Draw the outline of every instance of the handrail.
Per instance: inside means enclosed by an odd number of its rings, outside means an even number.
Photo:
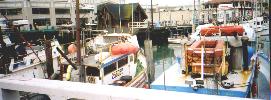
[[[128,25],[129,28],[147,28],[148,27],[148,23],[144,22],[129,22]]]
[[[51,80],[44,79],[28,78],[6,78],[4,79],[0,79],[0,91],[3,95],[0,95],[0,100],[11,100],[19,99],[20,98],[19,91],[29,92],[32,93],[45,94],[49,96],[51,100],[65,100],[73,98],[74,99],[97,100],[144,100],[163,100],[167,99],[174,100],[179,100],[180,98],[201,99],[226,99],[233,100],[231,99],[240,100],[245,100],[250,98],[227,97],[225,96],[220,96],[200,94],[189,93],[170,91],[165,91],[150,89],[134,88],[124,87],[105,85],[99,85],[86,83],[74,82],[65,81]]]

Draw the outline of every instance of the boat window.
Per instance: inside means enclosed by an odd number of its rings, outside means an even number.
[[[127,64],[128,62],[128,57],[126,57],[118,61],[118,67],[120,68]]]
[[[106,75],[114,71],[115,69],[116,71],[116,63],[114,63],[110,65],[105,67],[104,70],[104,75]]]
[[[257,22],[257,25],[260,25],[260,22]]]
[[[100,72],[98,68],[94,67],[87,67],[86,70],[86,76],[100,76]]]

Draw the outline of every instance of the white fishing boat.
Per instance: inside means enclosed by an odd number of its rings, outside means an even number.
[[[39,45],[35,46],[27,46],[19,45],[21,46],[16,45],[15,48],[9,47],[10,52],[12,52],[12,50],[19,49],[24,50],[25,54],[21,55],[20,54],[10,59],[10,63],[4,64],[6,65],[0,66],[5,69],[6,69],[5,73],[2,73],[1,76],[4,77],[17,77],[36,78],[44,78],[42,79],[48,78],[48,76],[46,72],[46,59],[44,46]],[[53,40],[51,43],[52,49],[53,68],[55,74],[59,70],[58,63],[58,58],[60,55],[57,51],[56,49],[57,47],[61,49],[61,47],[57,40]],[[14,51],[14,53],[17,53],[19,51]]]
[[[253,56],[253,48],[246,46],[249,39],[245,38],[247,42],[242,43],[240,38],[244,39],[243,36],[245,36],[245,29],[241,29],[241,26],[236,27],[226,26],[202,26],[197,30],[198,34],[195,33],[194,36],[199,38],[199,40],[196,40],[193,44],[188,46],[184,46],[184,50],[179,50],[182,54],[181,61],[174,64],[167,70],[160,75],[150,86],[151,89],[165,90],[170,91],[185,92],[203,94],[215,95],[228,96],[248,98],[252,98],[257,96],[257,82],[255,82],[255,73],[258,69],[257,59],[258,55],[256,54]],[[230,44],[237,41],[232,41],[236,40],[241,43],[234,44]],[[237,39],[233,36],[237,31]],[[232,40],[228,39],[230,36],[234,37]],[[246,54],[241,52],[245,52],[244,48],[247,48]],[[222,32],[218,34],[218,32]]]
[[[87,83],[97,84],[110,85],[124,86],[129,87],[143,87],[147,81],[146,68],[147,70],[146,59],[144,56],[143,52],[140,48],[137,41],[137,36],[133,35],[121,33],[111,33],[113,34],[98,35],[95,39],[88,42],[88,49],[85,56],[83,57],[83,61],[82,66],[86,67],[85,68],[85,79]],[[64,80],[79,81],[78,71],[72,71],[71,68],[67,62],[62,62],[62,68],[64,68],[63,76]]]

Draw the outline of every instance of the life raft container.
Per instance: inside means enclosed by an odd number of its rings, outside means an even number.
[[[236,35],[241,36],[243,35],[244,30],[242,26],[209,26],[211,27],[204,28],[200,30],[200,35],[203,36],[211,36],[215,34],[221,33],[221,36],[232,36]]]
[[[111,54],[114,55],[124,54],[135,53],[139,50],[139,48],[131,43],[119,43],[121,44],[113,45],[111,49]]]
[[[207,52],[211,51],[215,51],[212,53],[214,53],[216,57],[222,57],[223,53],[223,51],[224,41],[220,40],[203,40],[202,38],[202,40],[194,42],[189,48],[188,46],[187,53],[189,55],[194,55],[192,54],[196,52],[194,51],[196,51],[200,52],[201,50],[201,46],[204,45],[205,45],[204,51],[205,50]]]

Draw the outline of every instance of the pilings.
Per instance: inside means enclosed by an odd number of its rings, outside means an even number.
[[[235,68],[236,69],[241,70],[242,68],[242,61],[239,60],[241,60],[243,55],[242,51],[242,47],[231,47],[230,52],[230,57],[229,61],[230,59],[229,64],[229,72],[233,72]]]
[[[248,47],[247,46],[249,38],[246,36],[245,36],[241,38],[242,42],[243,58],[243,70],[248,70],[248,63],[249,65],[248,58]]]
[[[155,71],[155,69],[153,61],[153,57],[152,44],[152,40],[145,40],[144,42],[145,50],[145,54],[147,61],[147,66],[148,80],[149,84],[154,81],[155,77],[154,79]]]
[[[45,40],[45,49],[46,61],[46,65],[47,69],[46,67],[47,70],[48,78],[50,78],[54,72],[53,65],[52,51],[51,42],[50,40]]]

